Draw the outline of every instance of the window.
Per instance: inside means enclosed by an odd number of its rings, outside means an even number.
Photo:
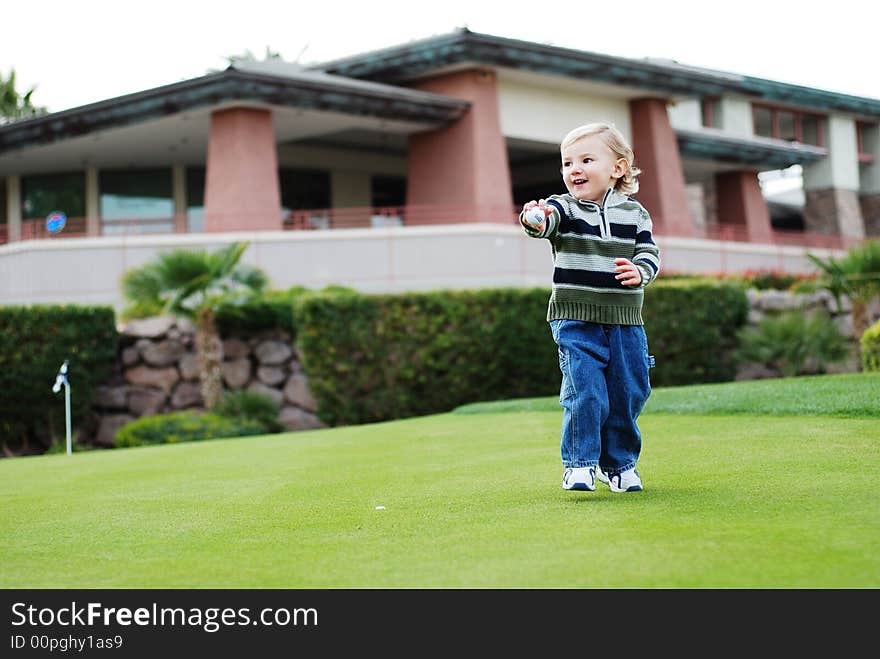
[[[792,112],[779,110],[776,114],[779,128],[779,134],[777,138],[788,141],[799,141],[798,138],[796,128],[796,115]]]
[[[878,124],[860,121],[856,121],[857,138],[858,158],[859,162],[866,163],[873,163],[875,160],[875,152],[877,151],[878,129]]]
[[[773,137],[773,113],[771,109],[755,105],[753,114],[754,120],[754,134],[763,137]]]
[[[22,192],[22,219],[43,219],[50,213],[54,211],[62,211],[68,218],[85,217],[85,173],[79,172],[29,176],[23,177],[21,182]]]
[[[328,171],[287,168],[280,168],[279,176],[282,210],[326,209],[331,207],[330,178]]]
[[[187,222],[188,232],[202,232],[204,229],[204,196],[206,175],[206,171],[204,167],[186,167]]]
[[[820,122],[821,118],[816,115],[803,115],[801,118],[801,131],[802,137],[801,141],[806,144],[815,145],[819,145],[821,141],[820,139],[821,129]]]
[[[105,224],[103,233],[118,233],[128,223],[137,224],[140,231],[156,231],[167,232],[173,230],[174,209],[172,191],[172,179],[171,168],[152,170],[104,171],[100,172],[100,204],[102,220]],[[167,218],[167,222],[138,223],[137,220],[163,220]]]
[[[824,146],[824,138],[823,127],[825,116],[801,111],[756,104],[753,104],[754,135],[822,147]]]
[[[6,179],[0,179],[0,225],[5,225],[7,222],[7,197],[6,186],[7,184]]]
[[[404,206],[406,203],[406,193],[407,181],[405,177],[383,176],[373,176],[371,181],[372,207]]]
[[[374,209],[378,209],[371,219],[372,227],[399,226],[403,224],[403,218],[396,208],[405,206],[407,181],[405,177],[389,176],[372,176],[371,181],[371,204]]]
[[[701,102],[701,110],[702,124],[704,127],[717,128],[721,128],[721,105],[719,97],[704,97]]]

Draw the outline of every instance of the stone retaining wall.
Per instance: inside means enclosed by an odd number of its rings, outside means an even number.
[[[103,446],[113,446],[116,431],[130,421],[143,416],[187,410],[204,410],[200,389],[198,363],[195,350],[194,327],[190,322],[168,317],[158,317],[130,322],[120,328],[119,354],[115,374],[108,383],[98,388],[94,408],[96,419],[93,443]],[[325,426],[315,414],[316,406],[298,355],[289,335],[282,331],[270,331],[247,337],[228,338],[223,341],[224,362],[221,366],[225,390],[248,390],[265,394],[280,405],[280,422],[288,430],[319,428]]]
[[[835,322],[842,334],[848,337],[852,336],[852,323],[851,304],[847,298],[841,297],[840,310],[833,296],[827,289],[808,294],[797,294],[789,291],[749,289],[747,293],[750,309],[747,321],[748,325],[757,326],[765,317],[790,311],[798,311],[827,313]],[[738,369],[736,380],[745,380],[778,377],[782,374],[762,366],[753,364],[743,364]],[[855,342],[853,341],[853,356],[848,360],[841,363],[828,366],[828,373],[856,372],[860,370]],[[868,308],[869,317],[874,320],[880,319],[880,301]]]

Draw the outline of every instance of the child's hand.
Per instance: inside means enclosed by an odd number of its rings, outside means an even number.
[[[534,229],[543,230],[544,221],[551,211],[545,204],[545,200],[541,199],[537,202],[533,200],[528,202],[523,205],[523,216],[524,222]]]
[[[625,286],[636,286],[642,283],[642,277],[639,270],[630,260],[623,258],[616,258],[614,261],[616,266],[614,271],[620,274],[614,276],[619,281]]]

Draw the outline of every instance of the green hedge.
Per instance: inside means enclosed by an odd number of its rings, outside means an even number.
[[[862,369],[866,372],[876,372],[880,371],[880,319],[865,330],[860,340]]]
[[[545,288],[517,289],[366,295],[353,292],[317,293],[301,297],[295,311],[299,347],[321,419],[330,425],[362,423],[443,412],[468,402],[553,395],[561,385],[556,348],[545,319],[549,293]],[[658,364],[651,377],[655,385],[686,384],[730,380],[735,376],[736,333],[747,319],[748,303],[742,284],[699,279],[656,283],[646,291],[645,314],[650,349]]]
[[[666,386],[729,381],[736,376],[737,333],[747,322],[749,306],[745,287],[739,282],[696,278],[685,280],[659,281],[646,289],[643,313],[651,353],[655,356],[656,366],[651,375],[652,386]]]
[[[302,297],[295,313],[298,342],[311,389],[318,403],[318,415],[330,425],[372,422],[447,411],[465,402],[548,395],[559,389],[559,375],[556,352],[545,318],[548,295],[545,289],[488,289],[476,291],[444,291],[390,295],[361,295],[353,292],[321,293]]]
[[[216,317],[217,327],[222,336],[235,336],[270,329],[282,329],[288,332],[291,336],[295,336],[295,326],[293,318],[293,308],[295,300],[309,290],[300,286],[284,290],[273,290],[265,291],[240,305],[227,302],[221,303],[217,310]]]
[[[65,441],[65,405],[63,392],[56,394],[51,390],[63,360],[69,360],[69,370],[72,424],[74,428],[88,414],[95,387],[105,382],[111,373],[116,359],[118,338],[115,326],[114,310],[110,307],[61,305],[0,306],[0,443],[6,451],[13,453],[34,453],[49,447],[54,440]]]

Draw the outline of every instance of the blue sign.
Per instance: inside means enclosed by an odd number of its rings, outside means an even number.
[[[65,227],[67,218],[63,212],[59,211],[52,211],[46,218],[46,228],[51,233],[58,233]]]

